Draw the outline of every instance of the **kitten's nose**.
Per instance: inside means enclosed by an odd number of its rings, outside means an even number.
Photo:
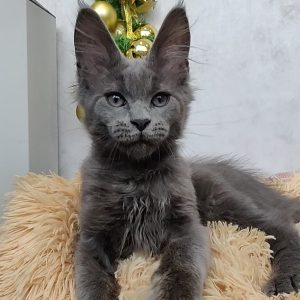
[[[142,132],[148,125],[150,122],[150,120],[148,119],[133,119],[135,120],[131,120],[131,122],[138,130]]]

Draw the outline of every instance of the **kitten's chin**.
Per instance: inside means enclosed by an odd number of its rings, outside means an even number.
[[[136,160],[142,160],[150,156],[154,153],[157,148],[157,146],[153,144],[147,142],[141,141],[134,143],[121,146],[120,145],[120,150],[125,153],[128,157],[133,159]]]

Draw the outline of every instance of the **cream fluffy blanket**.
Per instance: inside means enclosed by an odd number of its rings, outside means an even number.
[[[74,292],[73,270],[74,239],[78,229],[78,216],[80,185],[80,178],[69,181],[55,175],[49,176],[31,174],[19,179],[16,185],[16,190],[10,196],[0,237],[0,299],[18,300],[27,299],[33,300],[37,299],[60,300],[76,299]],[[255,229],[238,230],[236,226],[228,225],[221,223],[212,223],[209,227],[212,254],[210,271],[205,286],[205,299],[210,300],[226,299],[231,300],[251,300],[270,299],[261,293],[261,288],[270,274],[270,249],[266,241],[269,237]],[[151,275],[157,267],[159,262],[149,257],[133,256],[127,260],[120,262],[116,275],[122,288],[120,299],[125,300],[133,300],[144,299],[149,287]],[[300,174],[295,174],[287,179],[272,178],[272,183],[277,188],[293,196],[300,196]],[[290,295],[283,299],[300,299],[300,295]],[[281,299],[277,297],[272,299]]]

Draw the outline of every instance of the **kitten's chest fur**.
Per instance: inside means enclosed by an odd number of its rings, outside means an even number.
[[[88,195],[93,194],[93,198],[84,197],[84,205],[82,206],[81,217],[87,232],[93,232],[94,235],[105,239],[106,249],[107,247],[114,257],[126,258],[134,252],[144,252],[159,255],[166,245],[168,241],[170,233],[169,227],[173,220],[180,216],[180,210],[184,205],[182,198],[193,199],[190,194],[192,190],[190,180],[188,180],[188,172],[184,172],[186,166],[182,165],[176,169],[179,160],[164,167],[160,164],[157,169],[136,170],[133,168],[116,168],[113,170],[106,170],[102,167],[85,168],[86,172],[85,178],[89,178],[84,182],[83,189],[83,195]]]
[[[135,195],[122,197],[124,218],[125,224],[125,229],[121,245],[121,249],[127,245],[131,245],[134,251],[143,251],[150,253],[157,254],[163,244],[165,238],[165,224],[170,203],[168,195],[163,193],[160,197],[153,196],[151,193],[141,193],[141,192]]]

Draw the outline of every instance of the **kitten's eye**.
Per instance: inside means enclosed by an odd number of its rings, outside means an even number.
[[[165,93],[160,93],[156,95],[152,98],[151,102],[153,106],[158,107],[162,107],[166,105],[169,101],[170,95]]]
[[[106,95],[106,99],[108,103],[109,104],[114,107],[121,107],[127,104],[127,102],[123,96],[119,94],[115,93],[110,94]]]

